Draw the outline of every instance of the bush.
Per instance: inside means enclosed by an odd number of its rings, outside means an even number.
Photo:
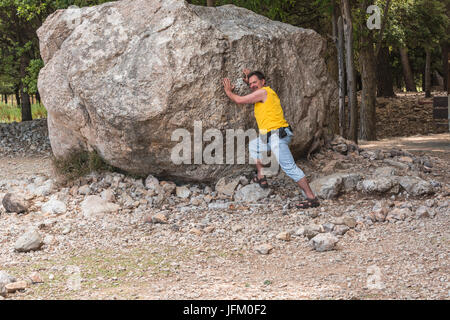
[[[57,174],[62,175],[67,181],[67,182],[75,180],[88,174],[94,171],[97,172],[117,172],[136,179],[144,178],[147,176],[143,175],[131,174],[123,170],[108,164],[96,151],[89,152],[82,150],[75,151],[65,158],[58,158],[52,155],[52,162]]]
[[[79,150],[72,153],[68,156],[64,158],[58,158],[54,156],[52,158],[52,162],[55,169],[58,174],[63,175],[66,179],[70,181],[86,175],[93,171],[99,172],[106,171],[113,172],[117,170],[116,168],[106,163],[97,152],[93,151],[94,152],[83,151]]]

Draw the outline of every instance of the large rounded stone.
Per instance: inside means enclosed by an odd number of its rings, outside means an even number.
[[[29,202],[19,195],[10,193],[9,193],[4,196],[4,197],[2,201],[2,204],[6,211],[6,212],[19,213],[23,213],[27,211],[30,206]]]
[[[29,231],[28,231],[20,237],[18,239],[16,242],[14,247],[16,251],[20,252],[24,252],[35,251],[40,249],[43,243],[42,239],[39,233],[35,230],[31,230]]]
[[[263,189],[259,184],[253,183],[243,187],[237,191],[236,192],[234,196],[234,200],[236,201],[247,202],[251,203],[256,202],[264,198],[268,197],[271,192],[271,189],[265,188],[267,189]]]
[[[252,107],[242,107],[232,103],[224,93],[222,80],[225,76],[234,79],[241,78],[241,69],[262,70],[266,75],[268,83],[279,94],[286,119],[294,129],[294,136],[290,146],[294,156],[304,154],[322,141],[329,106],[337,105],[337,85],[328,74],[325,62],[326,42],[317,32],[274,21],[245,9],[230,5],[213,8],[191,5],[181,0],[122,0],[86,8],[59,10],[49,16],[38,31],[41,53],[45,66],[39,73],[38,87],[43,102],[48,112],[49,137],[55,157],[64,157],[76,150],[96,150],[109,164],[132,173],[201,181],[214,180],[244,168],[231,164],[207,164],[189,149],[184,164],[174,163],[171,158],[172,149],[181,141],[171,136],[178,128],[181,134],[190,133],[189,143],[194,136],[194,119],[202,122],[202,133],[213,127],[224,134],[227,129],[243,129],[256,128]],[[241,80],[233,81],[236,86],[235,92],[241,95],[250,93],[248,87]],[[200,132],[196,138],[203,139]],[[203,141],[203,148],[209,144]]]
[[[310,242],[313,246],[315,250],[320,252],[333,250],[334,249],[336,244],[339,240],[338,238],[330,233],[322,233],[315,236],[315,237],[310,240]]]

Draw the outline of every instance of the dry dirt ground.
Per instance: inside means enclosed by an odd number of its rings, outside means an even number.
[[[294,209],[282,210],[283,203],[274,203],[264,210],[244,213],[239,208],[209,215],[209,223],[215,227],[215,232],[197,234],[183,230],[176,230],[172,224],[147,224],[142,221],[137,223],[125,217],[109,222],[89,223],[78,218],[76,213],[69,213],[52,222],[41,223],[40,229],[54,237],[58,245],[45,247],[39,251],[24,253],[13,252],[15,230],[22,225],[35,223],[44,219],[34,214],[24,215],[8,214],[9,226],[0,234],[0,242],[4,248],[0,257],[0,268],[20,280],[25,280],[35,271],[42,279],[41,283],[31,284],[26,290],[8,295],[7,299],[450,299],[449,275],[450,209],[442,210],[433,218],[416,219],[394,223],[379,223],[350,230],[340,240],[335,251],[315,252],[305,237],[294,237],[289,241],[277,240],[276,236],[279,232],[292,230],[337,212],[359,211],[362,215],[380,199],[353,194],[346,194],[335,200],[324,200],[321,207],[302,211]],[[415,154],[428,154],[442,159],[445,166],[440,177],[442,182],[450,179],[450,134],[389,139],[361,144],[361,148],[401,148]],[[48,157],[28,158],[0,158],[0,179],[20,179],[35,174],[51,175],[51,163]],[[274,248],[269,255],[260,255],[253,249],[257,243],[270,243]],[[419,199],[398,199],[415,207],[434,197],[430,196]],[[189,213],[194,225],[206,216]],[[70,234],[60,231],[70,223]],[[435,205],[450,199],[441,196]],[[306,161],[298,164],[310,170]]]

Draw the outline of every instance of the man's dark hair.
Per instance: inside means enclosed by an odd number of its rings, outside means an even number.
[[[250,73],[249,72],[248,79],[250,79],[250,77],[255,76],[257,76],[259,80],[261,80],[265,79],[265,77],[263,73],[259,71],[254,71]]]

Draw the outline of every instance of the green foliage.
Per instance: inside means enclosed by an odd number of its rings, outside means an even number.
[[[388,43],[406,46],[410,48],[423,47],[432,47],[443,41],[450,39],[447,30],[449,23],[449,18],[446,14],[446,7],[444,1],[434,0],[398,0],[392,2],[391,10],[388,17],[389,21],[386,36]],[[450,1],[446,0],[447,4]]]
[[[13,92],[14,88],[13,83],[13,79],[6,74],[0,74],[0,94],[9,94]]]
[[[37,83],[38,75],[40,70],[44,65],[42,59],[32,59],[29,64],[29,65],[26,70],[27,73],[24,79],[22,80],[25,86],[25,91],[30,94],[35,94],[38,92],[37,87]]]
[[[63,9],[73,5],[81,7],[101,4],[109,1],[106,0],[53,0],[49,1],[35,0],[0,0],[0,93],[14,93],[19,87],[23,87],[24,91],[30,94],[37,94],[37,80],[40,69],[44,66],[40,56],[38,39],[36,33],[37,29],[41,26],[46,17],[58,9]],[[9,114],[15,114],[16,111],[10,111]]]

